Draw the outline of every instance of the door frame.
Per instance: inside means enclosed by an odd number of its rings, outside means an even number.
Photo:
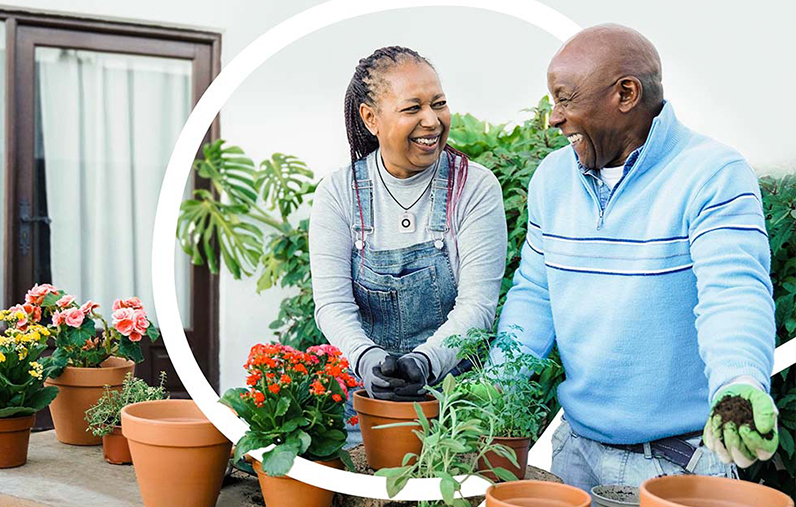
[[[4,200],[6,211],[4,227],[5,241],[3,260],[5,266],[4,297],[7,304],[21,300],[34,281],[34,250],[25,255],[20,250],[21,242],[20,199],[27,198],[32,210],[37,210],[34,193],[34,96],[35,48],[43,46],[182,59],[192,61],[192,107],[196,104],[201,95],[221,69],[221,35],[213,32],[160,27],[20,11],[0,10],[0,18],[6,22],[6,158],[6,189]],[[212,275],[205,266],[191,266],[192,305],[191,328],[186,330],[189,342],[198,346],[193,348],[197,361],[213,387],[219,389],[219,354],[218,307],[219,277]],[[168,360],[162,340],[155,344],[143,346],[151,351],[152,363]],[[220,138],[220,123],[217,116],[203,142],[210,142]],[[211,189],[209,182],[194,174],[192,182],[195,188]],[[32,222],[28,238],[30,246],[35,249],[36,222]],[[148,371],[142,377],[157,376]]]

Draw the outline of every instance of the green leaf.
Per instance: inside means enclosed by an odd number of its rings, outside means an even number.
[[[47,386],[35,393],[26,400],[25,405],[37,412],[45,408],[55,399],[59,392],[57,387],[53,386]]]
[[[32,414],[36,412],[36,410],[29,407],[7,407],[5,408],[0,408],[0,418],[5,418],[15,416],[19,417],[28,415]]]
[[[277,446],[263,456],[262,467],[266,474],[273,477],[278,477],[283,476],[289,472],[298,453],[298,445],[294,443],[286,443]]]
[[[780,427],[778,431],[780,447],[787,453],[788,457],[792,457],[794,453],[795,448],[793,436],[791,435],[790,431],[784,428]]]
[[[348,471],[353,472],[357,472],[356,466],[353,462],[349,453],[342,449],[338,451],[338,457],[343,463]]]
[[[395,497],[405,486],[410,478],[409,475],[401,475],[403,476],[392,477],[388,477],[386,483],[386,487],[388,495],[391,498]]]
[[[233,458],[236,462],[242,458],[246,454],[251,451],[267,447],[272,444],[271,440],[260,433],[249,430],[240,438],[236,444]]]
[[[412,467],[408,466],[403,466],[401,467],[383,468],[376,471],[374,475],[381,477],[388,477],[386,478],[394,477],[398,477],[410,471]]]
[[[498,478],[504,481],[513,481],[518,480],[514,474],[508,470],[502,467],[493,467],[492,471]]]
[[[155,342],[160,336],[159,330],[150,322],[150,324],[148,328],[147,327],[146,335],[150,340],[151,342]]]
[[[231,388],[226,391],[219,401],[221,403],[233,409],[238,416],[250,423],[252,419],[252,408],[241,397],[242,394],[248,394],[248,390],[244,388]]]
[[[446,477],[441,480],[440,485],[440,491],[444,500],[446,504],[452,504],[454,499],[454,495],[456,490],[456,484],[454,480],[450,477]]]
[[[276,409],[274,414],[276,417],[280,417],[286,414],[290,405],[290,398],[284,397],[278,400]]]
[[[119,343],[118,355],[131,360],[136,363],[140,363],[144,360],[143,353],[138,342],[132,342],[128,337],[122,336]]]

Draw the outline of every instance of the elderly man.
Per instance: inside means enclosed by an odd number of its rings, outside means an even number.
[[[768,393],[775,341],[774,307],[769,276],[770,256],[758,183],[753,170],[738,152],[687,128],[677,120],[672,104],[663,99],[660,59],[654,46],[640,34],[622,26],[606,25],[585,29],[563,45],[548,67],[548,86],[555,103],[549,124],[560,129],[572,145],[548,155],[534,174],[528,190],[528,236],[499,324],[499,332],[520,328],[517,338],[531,352],[545,357],[556,342],[567,377],[557,392],[566,416],[553,437],[553,471],[568,483],[588,490],[599,484],[637,484],[656,475],[687,473],[735,476],[734,462],[745,468],[757,459],[769,459],[777,447],[775,406]],[[711,414],[711,407],[729,393],[751,400],[755,425],[736,425]],[[493,351],[493,361],[500,362],[500,351]]]

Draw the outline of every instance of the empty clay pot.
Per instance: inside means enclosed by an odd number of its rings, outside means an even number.
[[[111,464],[119,465],[132,464],[132,459],[127,439],[122,433],[122,426],[115,426],[110,434],[104,435],[102,439],[104,459]]]
[[[591,503],[591,498],[589,494],[578,488],[563,484],[549,482],[529,480],[523,480],[492,485],[486,491],[486,507],[589,507]]]
[[[113,390],[119,390],[127,373],[133,373],[135,365],[133,361],[111,356],[103,362],[100,367],[92,368],[66,367],[62,374],[54,379],[46,379],[45,385],[54,385],[58,387],[59,391],[57,396],[50,405],[50,409],[57,439],[63,443],[74,445],[99,445],[103,439],[87,431],[88,425],[85,419],[85,413],[87,409],[94,405],[103,393],[103,388],[106,384]]]
[[[486,457],[493,468],[501,467],[506,469],[515,475],[520,480],[524,479],[526,473],[528,456],[531,438],[509,437],[493,438],[493,443],[504,445],[513,449],[515,453],[519,467],[515,467],[509,460],[492,452],[487,453]],[[479,470],[488,470],[487,462],[482,458],[478,464]],[[485,472],[482,474],[494,481],[498,478],[491,472]]]
[[[380,429],[374,429],[375,426],[412,421],[418,418],[414,408],[414,403],[406,402],[399,402],[371,399],[365,390],[360,390],[354,393],[353,405],[358,415],[364,445],[369,466],[375,470],[401,466],[405,454],[409,452],[419,454],[422,448],[422,443],[412,431],[418,427],[403,427]],[[439,413],[439,402],[429,395],[429,401],[419,402],[424,415],[429,419],[436,417]]]
[[[794,507],[794,501],[783,493],[769,487],[746,481],[718,477],[691,475],[670,475],[647,480],[640,486],[640,507],[783,507]]]
[[[252,464],[257,474],[264,500],[267,507],[329,507],[333,501],[334,492],[319,488],[288,477],[271,477],[263,472],[261,462],[255,460]],[[343,469],[343,462],[338,459],[331,461],[324,461],[316,463],[338,469]]]
[[[591,491],[593,501],[592,506],[595,507],[639,507],[639,488],[631,486],[621,485],[603,485],[599,486],[595,486]]]
[[[27,461],[28,447],[31,429],[34,423],[35,418],[35,414],[25,416],[5,418],[0,418],[0,468],[10,468],[24,465]]]
[[[217,501],[232,445],[202,413],[192,400],[167,399],[137,403],[124,407],[121,411],[123,436],[127,437],[142,499],[146,507],[171,507],[176,506],[213,507]]]

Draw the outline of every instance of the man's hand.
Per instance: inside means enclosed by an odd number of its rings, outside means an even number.
[[[428,380],[428,365],[423,357],[413,353],[408,353],[397,359],[391,356],[387,358],[373,370],[374,375],[381,380],[384,385],[380,386],[374,385],[373,395],[378,399],[397,401],[424,401],[426,396],[425,386]]]
[[[778,444],[777,419],[778,411],[771,397],[759,388],[746,384],[734,384],[723,388],[716,394],[710,416],[703,432],[703,440],[706,446],[717,454],[724,463],[734,462],[743,469],[751,466],[757,459],[764,460],[770,459],[776,451]],[[750,424],[742,424],[739,429],[734,421],[724,422],[715,409],[725,396],[739,396],[751,403],[754,422],[754,430]]]

